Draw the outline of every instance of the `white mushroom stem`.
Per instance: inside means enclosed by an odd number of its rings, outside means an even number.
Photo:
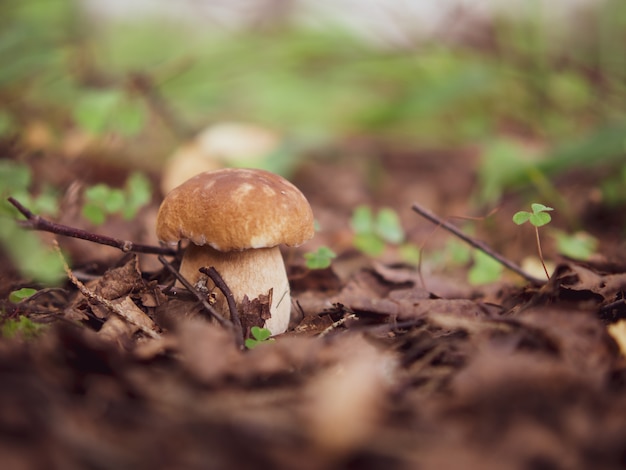
[[[264,327],[268,329],[273,335],[283,333],[288,327],[291,308],[290,291],[284,263],[278,246],[270,248],[251,249],[231,252],[220,252],[207,245],[203,246],[198,246],[191,243],[185,250],[179,273],[194,285],[204,275],[199,272],[200,267],[214,267],[231,290],[238,308],[246,295],[251,301],[262,295],[267,295],[272,288],[271,318],[266,321]],[[215,308],[225,316],[229,315],[228,305],[225,298],[219,290],[215,289],[216,301]],[[209,290],[213,287],[212,281],[208,280]]]

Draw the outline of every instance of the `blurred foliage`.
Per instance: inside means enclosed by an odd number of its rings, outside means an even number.
[[[312,270],[317,269],[323,269],[328,268],[331,264],[332,260],[337,256],[331,249],[326,246],[320,246],[316,251],[310,252],[305,253],[304,256],[306,263],[307,268]]]
[[[382,208],[375,214],[369,206],[364,205],[355,208],[350,223],[352,229],[354,233],[353,243],[355,247],[364,253],[373,256],[378,256],[382,254],[387,244],[391,244],[398,245],[405,239],[405,234],[397,214],[392,208]]]
[[[34,322],[25,316],[20,315],[18,319],[6,319],[1,323],[0,330],[2,337],[7,338],[12,338],[19,337],[23,339],[32,339],[42,332],[45,326]]]
[[[33,194],[31,169],[23,164],[6,160],[0,160],[0,247],[7,247],[7,254],[15,265],[19,267],[22,273],[26,276],[44,284],[54,284],[60,281],[64,276],[62,263],[57,254],[43,245],[37,233],[22,230],[14,221],[21,217],[18,212],[5,198],[11,196],[35,212],[50,215],[56,214],[58,210],[58,195],[53,188],[46,186],[36,195]]]
[[[477,145],[481,152],[475,201],[481,205],[496,205],[506,189],[531,185],[544,198],[556,201],[548,178],[569,168],[602,165],[615,169],[600,190],[608,203],[626,203],[625,183],[626,87],[626,1],[607,0],[587,12],[570,31],[551,30],[531,9],[529,16],[510,19],[496,18],[482,42],[467,46],[432,41],[401,50],[377,49],[341,30],[306,30],[280,25],[259,30],[227,31],[217,28],[202,28],[149,17],[106,24],[85,15],[79,2],[68,0],[4,0],[0,7],[0,141],[14,139],[35,120],[44,121],[56,138],[75,128],[90,136],[114,136],[128,143],[152,143],[152,136],[162,137],[165,126],[181,141],[211,122],[242,119],[284,130],[290,139],[320,144],[344,135],[370,134],[425,145]],[[361,208],[354,218],[355,244],[371,253],[381,253],[387,243],[396,245],[406,259],[418,257],[418,251],[402,242],[404,234],[389,211],[371,215]],[[97,186],[87,190],[87,216],[99,221],[107,214],[121,210],[129,218],[146,194]],[[43,187],[35,197],[24,169],[0,167],[3,196],[10,192],[36,211],[55,213],[55,192]],[[11,256],[21,263],[33,257],[35,235]],[[0,236],[5,245],[20,236],[13,224],[0,224]],[[171,147],[154,145],[164,153],[153,157],[162,161]]]
[[[585,35],[576,30],[556,41],[533,17],[516,21],[499,20],[495,25],[494,48],[464,47],[430,44],[403,51],[378,50],[341,31],[310,31],[280,27],[262,31],[218,32],[147,18],[97,27],[69,0],[5,0],[0,8],[0,61],[0,133],[25,119],[26,105],[57,111],[57,125],[62,125],[61,115],[90,133],[112,132],[131,136],[141,131],[155,102],[151,90],[172,104],[180,120],[200,129],[209,121],[232,117],[261,122],[307,136],[331,136],[354,132],[378,132],[414,138],[429,142],[458,142],[491,136],[504,124],[511,124],[545,138],[562,139],[586,130],[611,124],[624,131],[626,62],[620,45],[624,45],[626,6],[619,0],[610,0],[585,18]],[[616,147],[600,135],[588,145],[605,143],[603,153],[613,153]]]
[[[140,172],[133,172],[128,178],[125,184],[124,188],[113,188],[105,184],[97,184],[90,187],[86,188],[84,195],[85,201],[82,208],[82,215],[88,220],[96,225],[100,225],[104,223],[108,215],[113,214],[121,214],[125,220],[130,220],[135,217],[139,209],[150,201],[152,193],[152,187],[148,178]]]
[[[588,233],[580,231],[571,234],[558,230],[554,230],[550,233],[555,237],[558,251],[563,255],[567,256],[573,259],[586,260],[590,258],[596,251],[598,247],[598,240]]]

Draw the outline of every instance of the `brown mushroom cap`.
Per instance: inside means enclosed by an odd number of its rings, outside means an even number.
[[[157,218],[157,236],[161,240],[170,244],[185,238],[200,246],[207,244],[219,251],[237,251],[253,248],[265,248],[283,244],[296,247],[311,238],[314,233],[313,215],[309,203],[301,192],[292,184],[280,176],[263,170],[230,168],[201,173],[169,192],[160,207]]]

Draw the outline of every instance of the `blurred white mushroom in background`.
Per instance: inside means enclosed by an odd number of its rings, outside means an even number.
[[[259,168],[282,174],[286,172],[290,160],[285,139],[277,132],[256,124],[233,122],[224,122],[211,125],[197,135],[195,139],[180,146],[165,164],[162,174],[161,188],[164,195],[174,188],[197,174],[226,167]]]

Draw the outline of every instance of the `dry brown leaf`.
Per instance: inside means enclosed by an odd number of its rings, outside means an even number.
[[[146,333],[152,331],[155,337],[158,335],[158,328],[154,322],[135,304],[129,296],[123,297],[125,298],[112,300],[111,303],[115,308],[116,315],[110,315],[99,332],[100,336],[119,342],[140,330]],[[99,306],[101,309],[106,307]]]

